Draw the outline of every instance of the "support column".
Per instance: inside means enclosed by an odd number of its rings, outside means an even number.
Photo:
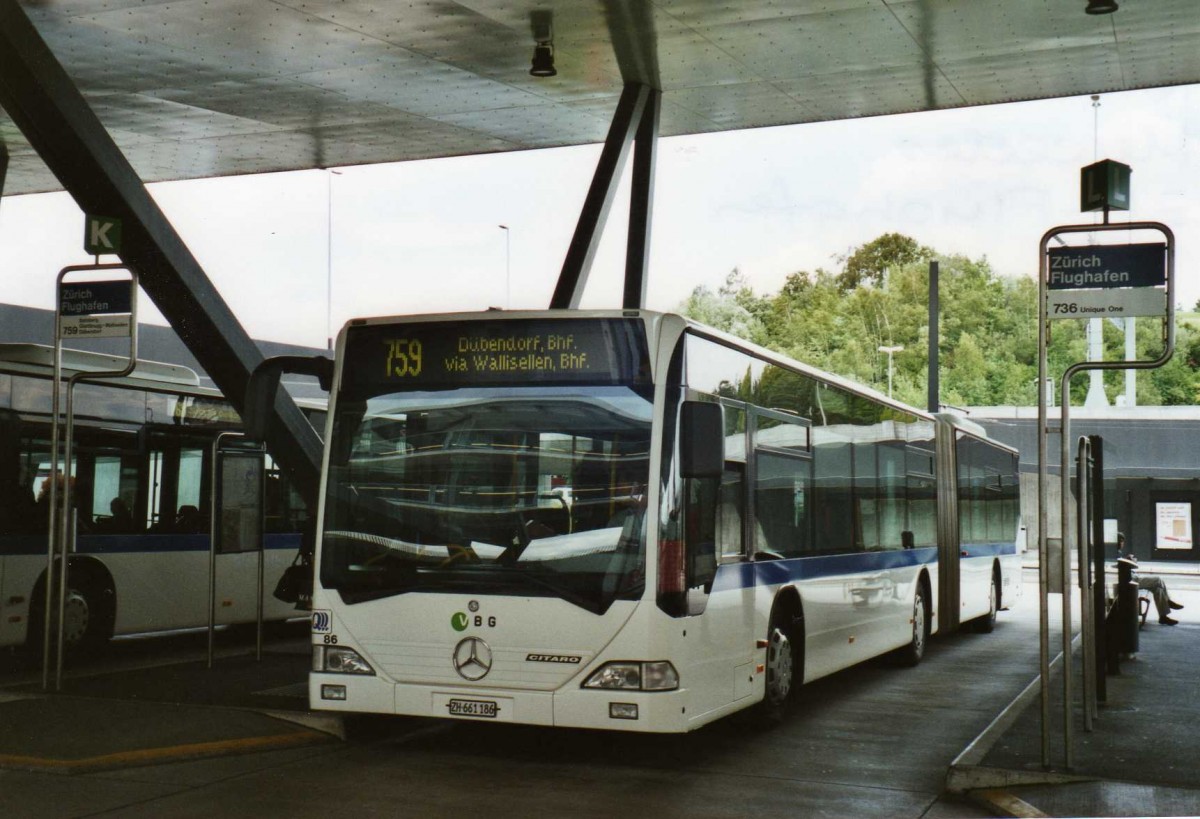
[[[577,308],[579,304],[622,171],[640,124],[651,90],[648,86],[637,83],[628,83],[624,87],[598,163],[597,169],[587,195],[550,304],[551,309]]]
[[[627,243],[626,270],[622,306],[627,309],[644,308],[648,267],[658,130],[661,105],[661,92],[651,88],[635,137],[630,216]]]

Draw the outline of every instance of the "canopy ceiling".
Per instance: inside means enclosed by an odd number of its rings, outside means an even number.
[[[1195,0],[1124,0],[1115,15],[1085,15],[1086,0],[551,0],[373,0],[22,0],[22,5],[144,182],[522,150],[602,141],[624,81],[642,81],[663,91],[660,135],[669,136],[1200,82],[1200,15]],[[8,118],[0,116],[0,133],[12,156],[4,194],[57,190],[61,187]],[[535,29],[550,15],[558,76],[538,79],[529,75]]]

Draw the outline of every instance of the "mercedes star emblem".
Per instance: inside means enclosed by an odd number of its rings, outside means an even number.
[[[454,667],[458,674],[465,679],[471,681],[477,681],[487,675],[491,668],[493,659],[491,649],[483,639],[475,637],[469,637],[460,641],[455,648],[452,659]]]

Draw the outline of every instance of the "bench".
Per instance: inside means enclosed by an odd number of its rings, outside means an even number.
[[[1145,625],[1152,602],[1151,595],[1148,590],[1138,589],[1138,607],[1139,627]],[[1106,595],[1106,616],[1111,613],[1112,608],[1116,605],[1116,585],[1115,583],[1108,595]]]

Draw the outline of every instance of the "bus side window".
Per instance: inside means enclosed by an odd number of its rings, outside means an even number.
[[[94,532],[101,534],[132,534],[141,530],[135,523],[133,510],[136,505],[139,477],[139,460],[136,437],[109,430],[89,430],[87,434],[80,436],[80,457],[77,472],[79,476],[76,487],[82,501],[87,503],[85,519],[91,522]]]
[[[722,484],[724,460],[724,429],[727,417],[720,404],[709,402],[684,401],[680,414],[680,472],[685,482],[684,537],[687,553],[687,588],[710,587],[717,568],[718,498]]]
[[[722,561],[745,556],[743,519],[744,495],[744,464],[733,462],[726,462],[718,494],[717,505],[716,537],[719,557]]]
[[[720,480],[715,477],[685,479],[685,528],[684,539],[687,557],[687,588],[704,586],[707,591],[715,575],[720,547],[718,540],[724,534],[720,522],[721,515]]]
[[[754,548],[761,558],[796,557],[810,551],[808,513],[812,466],[809,458],[759,450],[756,454],[755,515]]]
[[[22,425],[19,415],[9,410],[0,408],[0,499],[0,534],[7,534],[29,528],[33,522],[35,499],[30,477],[22,468]]]

